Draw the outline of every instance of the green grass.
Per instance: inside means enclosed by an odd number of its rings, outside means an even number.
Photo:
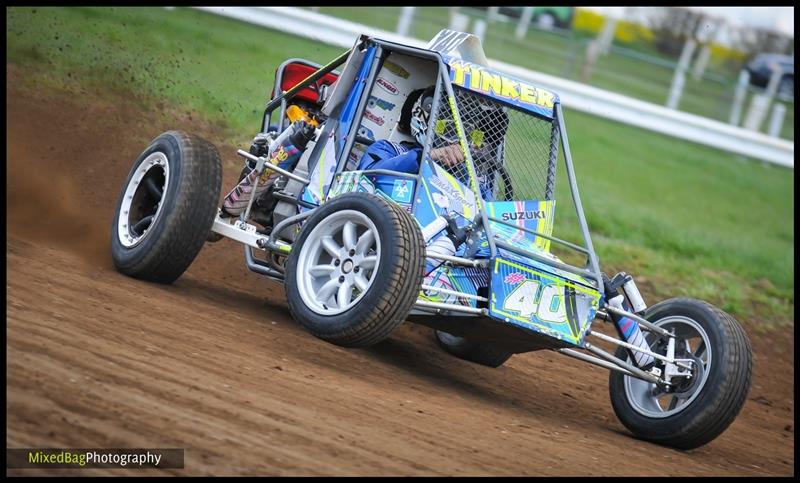
[[[794,244],[793,173],[783,168],[743,159],[714,150],[573,112],[565,114],[581,195],[596,249],[603,264],[660,280],[660,295],[680,294],[704,298],[739,314],[754,317],[762,315],[748,300],[768,296],[771,316],[794,317],[787,311],[793,309]],[[564,172],[559,174],[558,204],[569,204]]]
[[[647,293],[657,299],[684,294],[706,299],[739,317],[766,327],[793,322],[794,258],[793,171],[569,110],[566,119],[582,200],[597,251],[605,271],[624,270],[637,276]],[[211,121],[226,123],[230,141],[245,147],[257,130],[267,95],[271,90],[276,65],[290,57],[302,57],[325,64],[343,50],[190,9],[136,8],[7,8],[7,59],[32,71],[31,81],[44,86],[90,85],[139,94],[155,103],[159,100],[202,113]],[[574,240],[577,231],[563,170],[558,175],[557,230]],[[487,54],[495,56],[491,46],[487,46]]]
[[[326,62],[342,53],[344,49],[307,42],[298,42],[295,37],[190,9],[167,10],[163,8],[99,8],[68,7],[64,8],[7,8],[7,58],[9,62],[32,63],[42,68],[39,80],[44,82],[71,79],[84,83],[99,82],[117,89],[131,89],[176,103],[187,109],[205,112],[213,121],[223,121],[244,140],[252,137],[271,91],[276,67],[289,57],[302,57]]]

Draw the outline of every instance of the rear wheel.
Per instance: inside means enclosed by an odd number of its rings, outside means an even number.
[[[706,444],[721,434],[734,420],[743,406],[751,383],[752,357],[749,340],[741,327],[730,315],[705,302],[684,297],[661,302],[647,309],[644,318],[676,334],[675,358],[690,359],[694,368],[692,377],[675,378],[673,387],[668,390],[654,384],[613,371],[610,375],[610,395],[613,408],[621,422],[639,438],[682,449],[692,449]],[[666,341],[648,333],[647,339],[652,351],[665,355]],[[620,347],[615,356],[625,360],[629,359],[624,348]]]
[[[384,339],[405,320],[418,296],[423,276],[425,249],[421,231],[416,221],[401,207],[378,196],[366,193],[348,193],[327,202],[306,221],[287,259],[285,284],[288,305],[293,317],[315,336],[338,345],[350,347],[366,347]]]
[[[454,335],[440,330],[435,330],[437,341],[442,348],[447,352],[459,358],[490,367],[496,368],[505,363],[513,354],[513,353],[502,350],[490,344],[472,340]]]
[[[210,232],[216,212],[221,185],[221,164],[218,152],[212,144],[198,137],[178,131],[169,131],[158,136],[136,160],[128,176],[119,198],[111,228],[111,249],[113,261],[118,271],[130,276],[154,282],[171,283],[183,273],[200,251]]]

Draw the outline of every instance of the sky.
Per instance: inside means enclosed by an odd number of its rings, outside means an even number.
[[[794,38],[794,7],[750,7],[732,6],[730,7],[688,7],[706,12],[710,15],[722,18],[729,22],[732,27],[748,27],[773,29],[786,34]],[[627,7],[582,7],[618,18],[625,16]],[[640,15],[646,15],[647,7],[635,7],[636,13]]]
[[[772,28],[793,37],[794,33],[794,7],[694,7],[692,8],[704,11],[712,15],[724,18],[736,27],[745,27],[749,26],[767,28]]]

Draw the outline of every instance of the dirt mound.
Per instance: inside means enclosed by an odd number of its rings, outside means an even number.
[[[185,447],[185,469],[168,473],[191,475],[786,475],[794,474],[793,333],[766,336],[750,331],[755,351],[755,377],[749,399],[737,421],[715,442],[692,452],[673,451],[633,439],[616,419],[609,405],[606,371],[550,352],[517,355],[497,370],[450,358],[433,343],[430,330],[406,323],[387,341],[365,350],[344,350],[311,337],[292,321],[283,302],[282,287],[246,271],[240,246],[228,240],[206,246],[184,276],[171,286],[144,283],[118,274],[111,265],[108,243],[114,204],[133,160],[153,138],[166,129],[183,129],[216,141],[225,163],[224,187],[232,186],[240,166],[234,147],[220,142],[220,130],[176,112],[168,121],[121,95],[100,92],[88,97],[24,88],[12,67],[7,75],[7,338],[7,447]],[[72,470],[6,470],[10,474],[77,474]],[[144,474],[129,470],[86,470],[86,474]]]

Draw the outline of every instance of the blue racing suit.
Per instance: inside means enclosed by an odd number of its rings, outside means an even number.
[[[386,140],[379,140],[369,146],[360,160],[356,170],[383,169],[408,173],[417,174],[419,170],[421,153],[422,149],[418,144],[406,142],[397,143]],[[490,201],[494,199],[493,192],[494,183],[491,176],[479,179],[479,184],[483,200]],[[459,179],[464,185],[469,186],[469,179]]]
[[[372,143],[361,158],[356,170],[383,169],[414,174],[418,173],[422,148],[418,144],[406,142],[397,143],[387,140],[382,140]]]

